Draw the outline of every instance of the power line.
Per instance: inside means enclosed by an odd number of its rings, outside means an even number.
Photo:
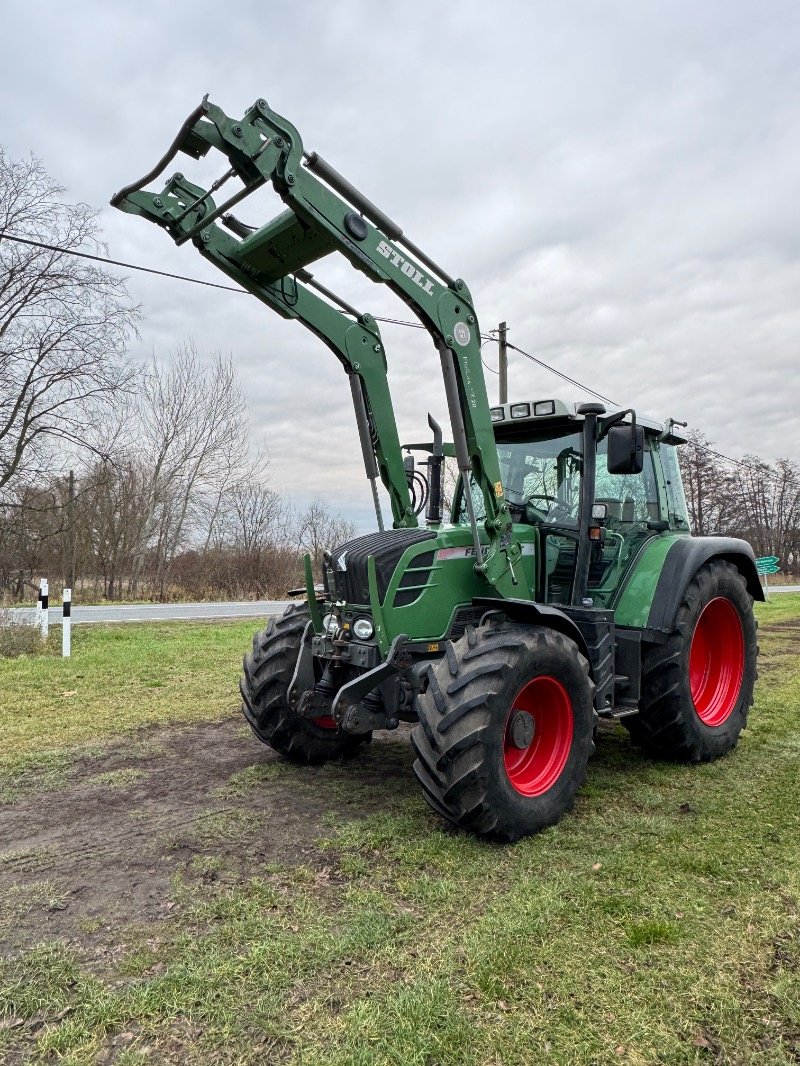
[[[578,380],[567,375],[546,363],[537,357],[513,344],[506,342],[508,348],[517,352],[536,364],[556,375],[565,381],[580,389],[613,406],[621,406],[613,400],[586,385]]]
[[[0,230],[0,241],[5,240],[75,257],[159,276],[234,293],[245,293],[244,289],[182,275],[59,246],[22,237]],[[615,407],[620,406],[617,402],[548,364],[539,358],[513,344],[506,342],[507,347],[570,384]],[[746,471],[752,470],[752,464],[729,457],[706,446],[695,445],[702,451]],[[426,329],[422,323],[403,320],[385,316],[371,316],[378,322],[418,329]],[[480,333],[481,340],[499,342],[499,338],[491,335],[498,331],[494,330],[487,334]],[[494,374],[498,374],[481,359],[483,366]],[[770,472],[769,476],[776,481],[782,480]]]
[[[203,280],[124,262],[105,257],[16,236],[0,230],[0,242],[4,239],[17,243],[39,248],[45,250],[66,254],[76,257],[117,266],[127,269],[153,274],[158,276],[165,277],[232,292],[241,293],[246,291],[238,287],[228,286]]]
[[[425,329],[426,327],[421,322],[414,322],[383,316],[372,316],[376,322],[398,325],[418,329]]]
[[[516,351],[530,360],[560,377],[564,380],[587,392],[611,406],[620,407],[621,405],[615,401],[592,389],[583,383],[566,375],[545,363],[536,357],[512,344],[507,342],[507,347]],[[748,472],[754,468],[752,464],[727,456],[707,446],[696,443],[692,445],[702,452],[715,457]],[[768,477],[780,484],[783,480],[777,475],[769,471]]]
[[[564,380],[587,392],[606,403],[617,408],[621,406],[618,402],[602,394],[579,381],[566,375],[529,353],[512,344],[507,342],[507,347],[519,353],[538,365],[560,377]],[[742,469],[748,471],[752,470],[752,464],[725,455],[705,445],[693,444],[697,449]],[[768,476],[777,482],[781,482],[781,478],[770,471]]]

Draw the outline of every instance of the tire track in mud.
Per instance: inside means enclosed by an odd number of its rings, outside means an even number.
[[[292,767],[242,729],[241,718],[232,716],[221,721],[152,727],[126,736],[108,748],[82,757],[78,751],[66,783],[50,791],[29,792],[12,804],[0,806],[0,955],[14,953],[44,939],[63,936],[88,948],[99,939],[87,926],[111,927],[167,919],[174,873],[184,870],[196,853],[219,856],[236,877],[254,875],[268,862],[314,862],[324,814],[334,811],[349,819],[394,804],[398,791],[416,792],[411,773],[411,753],[405,737],[380,738],[363,754],[337,771]],[[275,770],[235,795],[224,791],[236,772],[275,764]],[[97,780],[98,775],[129,768],[144,772],[123,787]],[[36,902],[25,908],[26,892],[34,902],[42,882],[53,885],[51,904]]]

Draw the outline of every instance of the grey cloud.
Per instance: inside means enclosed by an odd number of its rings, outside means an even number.
[[[14,155],[34,150],[74,196],[101,207],[112,255],[211,280],[223,280],[189,248],[175,249],[162,232],[105,207],[110,193],[148,168],[205,90],[230,111],[242,110],[261,94],[298,125],[305,138],[391,215],[442,264],[469,282],[484,331],[507,318],[513,341],[610,396],[658,415],[687,417],[729,454],[800,455],[797,402],[800,144],[800,7],[790,2],[611,3],[433,2],[380,5],[364,0],[284,6],[251,2],[120,6],[88,2],[49,6],[48,19],[19,0],[4,4],[2,140]],[[131,274],[130,285],[145,314],[138,359],[192,336],[202,352],[231,351],[248,389],[255,432],[269,441],[274,479],[301,500],[330,487],[368,522],[369,497],[360,467],[346,382],[338,363],[297,325],[281,322],[249,298]],[[384,327],[402,436],[420,437],[428,406],[442,420],[445,410],[435,354],[423,333]],[[319,265],[319,274],[365,310],[405,318],[409,312],[386,292],[334,262]],[[576,391],[519,357],[511,357],[511,393],[573,397]],[[497,351],[487,344],[484,358],[494,366]],[[486,374],[491,398],[498,379]]]

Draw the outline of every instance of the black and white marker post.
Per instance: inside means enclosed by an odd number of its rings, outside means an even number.
[[[47,640],[49,629],[49,588],[47,579],[42,579],[40,587],[41,605],[41,636],[43,641]]]
[[[70,657],[71,653],[71,589],[65,588],[63,592],[62,607],[63,611],[62,628],[62,657]]]

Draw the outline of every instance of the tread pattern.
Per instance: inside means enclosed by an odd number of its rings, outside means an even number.
[[[323,729],[296,715],[287,704],[287,691],[295,666],[303,633],[310,616],[306,604],[291,604],[280,618],[270,620],[264,629],[255,633],[251,652],[244,657],[240,688],[243,714],[258,738],[288,758],[299,763],[317,765],[333,759],[342,759],[351,756],[361,744],[371,739],[371,733],[355,736],[339,730]]]
[[[446,643],[444,658],[428,664],[426,671],[427,690],[416,700],[419,722],[412,732],[412,743],[416,757],[414,770],[429,805],[442,817],[480,834],[511,840],[554,823],[570,807],[585,776],[586,760],[593,749],[591,736],[593,720],[592,701],[593,690],[587,661],[567,637],[546,628],[489,622],[477,629],[468,625],[463,638]],[[555,803],[538,804],[516,794],[505,776],[502,753],[506,716],[515,695],[530,672],[532,663],[549,661],[556,655],[578,664],[579,684],[583,683],[588,716],[585,758],[579,760],[578,772],[566,784]]]
[[[732,563],[717,558],[701,567],[688,586],[677,613],[674,629],[665,643],[651,646],[645,650],[642,665],[642,698],[640,714],[622,720],[635,742],[654,755],[685,762],[700,762],[713,760],[736,746],[753,701],[753,689],[757,674],[755,662],[758,651],[756,640],[757,625],[752,612],[753,599],[748,593],[745,579]],[[705,604],[722,593],[740,607],[745,645],[745,670],[738,704],[727,721],[717,728],[706,727],[696,714],[690,693],[688,679],[688,655],[697,618]]]

